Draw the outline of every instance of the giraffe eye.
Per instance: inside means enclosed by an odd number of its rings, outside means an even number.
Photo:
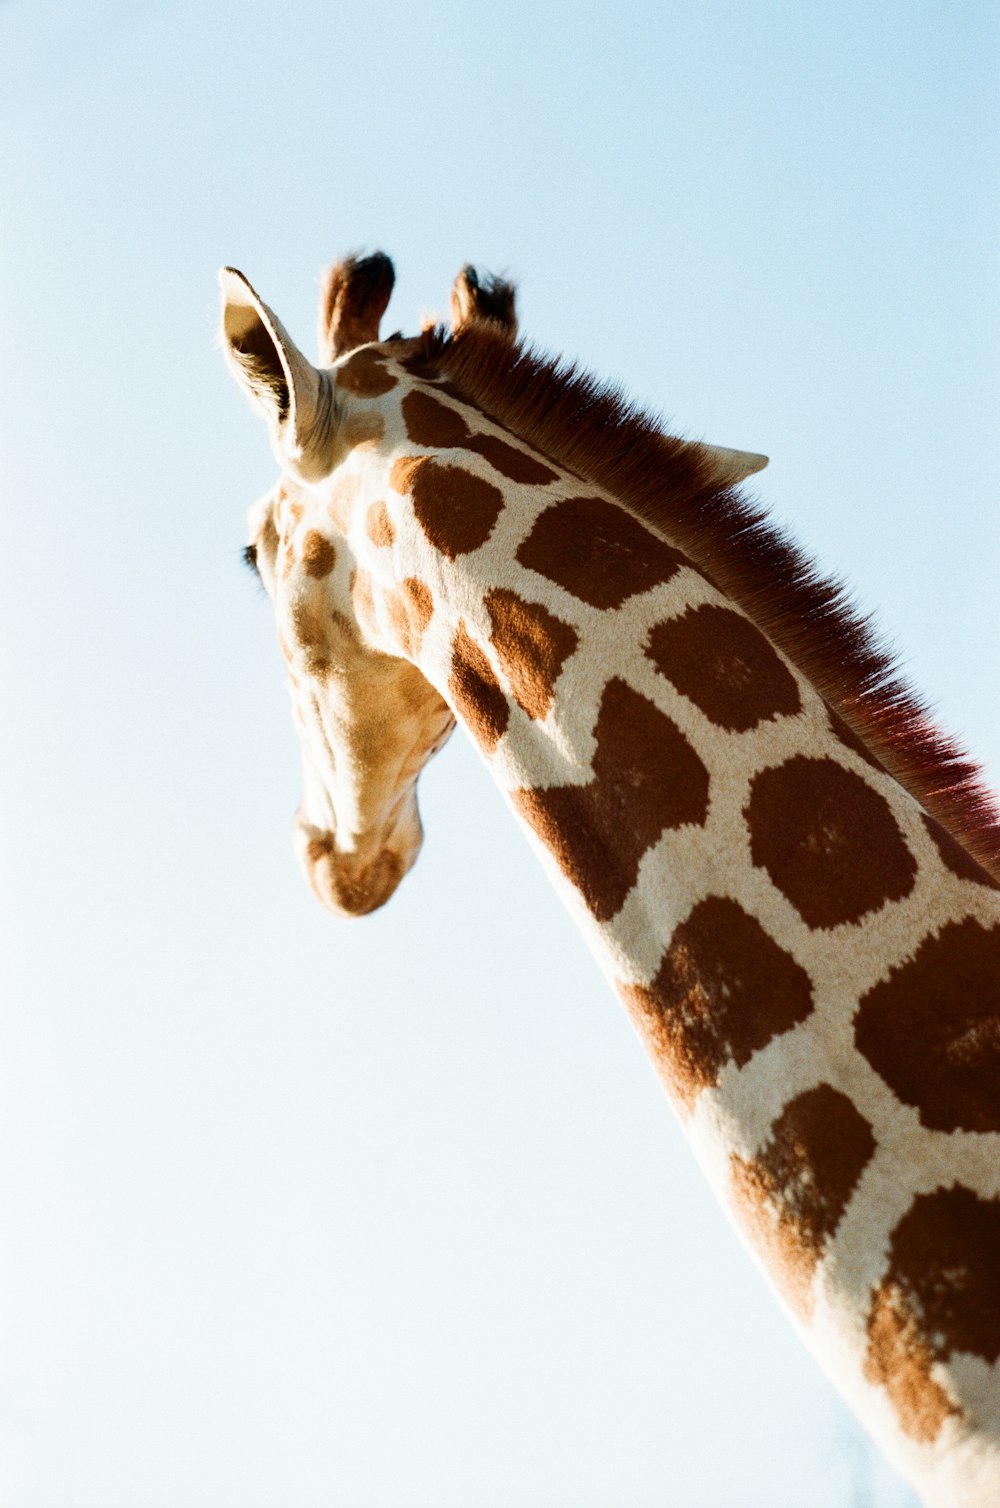
[[[244,549],[242,553],[245,564],[253,571],[259,575],[257,560],[257,548],[255,544],[248,544]]]

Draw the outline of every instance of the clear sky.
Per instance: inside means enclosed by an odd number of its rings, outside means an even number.
[[[997,434],[999,304],[995,272],[1000,10],[964,0],[689,0],[651,4],[206,4],[201,0],[5,0],[0,6],[0,401],[0,482],[4,512],[4,926],[0,1079],[0,1505],[4,1508],[741,1508],[913,1508],[798,1343],[706,1189],[631,1030],[546,884],[471,747],[458,735],[422,782],[427,847],[388,909],[352,926],[327,918],[300,880],[289,841],[300,776],[269,609],[239,563],[246,507],[274,476],[265,437],[213,349],[218,264],[241,266],[308,350],[321,266],[346,249],[384,247],[399,269],[387,327],[414,330],[467,259],[517,277],[525,332],[623,384],[686,432],[772,455],[757,494],[879,617],[919,685],[1000,782]]]

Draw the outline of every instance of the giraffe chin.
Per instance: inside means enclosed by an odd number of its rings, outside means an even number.
[[[363,851],[338,851],[334,832],[320,830],[299,820],[295,824],[296,848],[307,879],[317,898],[334,915],[351,918],[367,915],[386,903],[415,861],[421,845],[422,835],[418,832],[415,842],[402,843],[397,832],[392,832],[386,842],[374,851],[367,844]]]

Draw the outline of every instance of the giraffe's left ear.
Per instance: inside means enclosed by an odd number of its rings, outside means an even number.
[[[730,485],[734,485],[767,466],[769,459],[766,455],[711,445],[703,442],[697,442],[697,448],[703,452],[712,464],[720,481]]]
[[[330,384],[316,368],[304,357],[280,322],[240,271],[227,266],[219,274],[222,297],[222,344],[228,366],[245,392],[267,420],[273,445],[282,463],[287,464],[305,480],[316,480],[329,470],[327,451],[332,437]]]

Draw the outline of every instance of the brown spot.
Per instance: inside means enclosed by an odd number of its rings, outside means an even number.
[[[774,884],[792,903],[809,926],[823,929],[857,921],[863,916],[907,895],[913,887],[917,869],[885,800],[860,777],[828,758],[811,758],[799,755],[776,767],[765,769],[754,778],[744,815],[750,829],[752,862],[766,870]]]
[[[397,384],[397,377],[386,368],[386,353],[373,346],[363,346],[336,369],[336,384],[354,394],[365,396],[380,396],[392,390]]]
[[[385,596],[391,623],[403,652],[411,657],[418,652],[423,634],[433,614],[433,599],[429,588],[418,577],[405,578],[397,591],[386,591]]]
[[[955,1351],[970,1353],[994,1366],[1000,1354],[1000,1199],[983,1199],[964,1187],[954,1186],[917,1196],[891,1237],[888,1271],[875,1290],[869,1314],[865,1374],[871,1382],[884,1385],[906,1434],[919,1441],[934,1441],[947,1417],[960,1411],[929,1372],[934,1361],[944,1361]]]
[[[463,391],[451,381],[440,377],[434,379],[435,391],[446,394],[462,404],[466,409],[473,408]]]
[[[336,564],[336,551],[331,542],[317,530],[311,530],[306,533],[302,548],[302,560],[306,572],[314,578],[321,579],[330,574]]]
[[[409,374],[423,380],[434,381],[440,376],[440,366],[438,362],[429,356],[422,343],[417,350],[404,357],[397,358],[399,365]]]
[[[540,789],[522,788],[511,793],[514,805],[547,845],[568,878],[577,886],[597,920],[606,921],[618,911],[637,879],[641,858],[666,830],[689,824],[702,824],[708,812],[708,770],[678,728],[653,703],[620,680],[612,678],[604,691],[594,731],[597,748],[593,760],[593,778],[588,785],[569,785]]]
[[[514,482],[526,485],[545,485],[558,479],[558,473],[536,457],[508,443],[497,436],[478,433],[471,436],[466,447],[483,457],[501,474]]]
[[[366,519],[366,533],[371,542],[378,547],[388,547],[392,545],[395,539],[395,528],[384,501],[380,500],[372,504],[368,511]]]
[[[935,935],[924,940],[914,955],[863,996],[854,1021],[857,1048],[902,1101],[917,1108],[922,1124],[937,1131],[1000,1132],[1000,925],[988,929],[970,917],[961,923],[948,923]]]
[[[943,863],[955,876],[995,889],[1000,889],[1000,883],[984,870],[972,855],[938,822],[926,814],[921,813],[925,829],[935,845]]]
[[[670,580],[686,559],[618,506],[597,497],[579,497],[554,504],[543,512],[516,553],[520,564],[541,574],[590,605],[603,609],[619,607],[628,597]]]
[[[763,635],[744,617],[723,606],[705,605],[654,626],[647,653],[661,673],[714,723],[729,731],[744,732],[771,718],[799,713],[801,706],[796,680]]]
[[[539,719],[546,717],[553,700],[555,683],[566,660],[577,647],[577,631],[539,604],[527,602],[509,590],[493,590],[486,593],[485,604],[491,620],[491,640],[516,700],[530,718]]]
[[[265,518],[258,537],[259,546],[266,556],[275,557],[280,543],[278,534],[272,514],[268,513]]]
[[[827,711],[831,728],[838,740],[872,767],[885,773],[885,766],[868,747],[846,721],[827,703]]]
[[[756,1157],[746,1159],[735,1154],[731,1159],[733,1189],[750,1236],[790,1302],[801,1314],[812,1312],[811,1287],[814,1272],[836,1230],[876,1146],[872,1128],[846,1095],[824,1083],[793,1098],[774,1122],[766,1146]]]
[[[408,496],[415,480],[422,466],[427,462],[428,458],[421,456],[404,456],[396,459],[392,466],[390,474],[390,485],[400,496]]]
[[[881,1285],[875,1291],[868,1319],[868,1349],[864,1369],[865,1375],[872,1384],[883,1385],[895,1409],[903,1433],[921,1443],[930,1443],[935,1439],[947,1417],[958,1413],[958,1409],[930,1372],[936,1356],[922,1337],[912,1314],[899,1302],[898,1294],[891,1286]]]
[[[403,399],[402,411],[409,438],[416,443],[433,448],[463,448],[483,457],[506,478],[527,485],[542,485],[557,480],[558,473],[535,457],[496,436],[473,432],[461,410],[443,403],[428,391],[414,390]],[[473,414],[466,404],[466,413]]]
[[[354,449],[360,449],[378,444],[385,435],[385,421],[381,414],[374,411],[355,413],[348,419],[343,428],[342,437],[346,445]]]
[[[437,448],[454,448],[462,446],[469,436],[468,428],[461,414],[455,409],[444,403],[427,391],[415,388],[405,396],[401,405],[402,414],[409,438],[416,444]]]
[[[408,597],[411,607],[411,617],[420,635],[424,632],[430,621],[433,611],[433,598],[429,587],[417,577],[408,577],[402,582],[401,587]]]
[[[809,976],[737,902],[725,897],[711,896],[697,904],[687,919],[675,929],[659,969],[650,986],[624,985],[618,988],[679,1101],[689,1110],[702,1090],[717,1085],[720,1072],[731,1061],[742,1067],[774,1038],[806,1019],[814,1008]]]
[[[485,654],[469,635],[461,623],[452,643],[452,666],[449,682],[449,691],[458,715],[468,726],[477,740],[487,753],[492,753],[506,729],[509,718],[509,705]]]
[[[403,457],[394,463],[391,474],[391,484],[398,493],[411,495],[415,515],[430,543],[451,559],[480,547],[489,536],[503,508],[503,496],[497,488],[457,466],[443,465],[431,457]]]
[[[410,625],[407,604],[400,594],[391,590],[385,590],[383,598],[388,613],[391,629],[401,649],[407,654],[411,653]]]
[[[291,608],[292,625],[295,639],[303,656],[306,669],[310,675],[323,680],[330,669],[327,637],[322,620],[300,601],[296,601]]]

